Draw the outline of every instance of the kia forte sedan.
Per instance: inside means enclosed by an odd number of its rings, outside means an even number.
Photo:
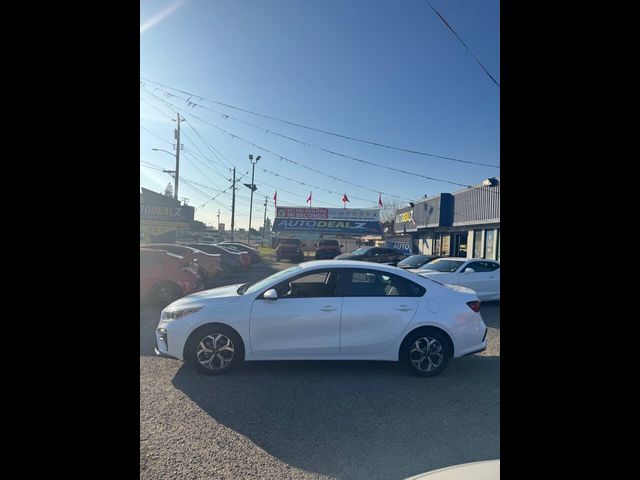
[[[443,371],[450,359],[485,350],[487,329],[480,313],[480,302],[475,292],[464,287],[442,284],[394,267],[369,262],[353,261],[320,260],[307,262],[276,273],[254,284],[230,285],[193,294],[174,302],[164,309],[156,333],[156,354],[189,362],[202,372],[209,374],[224,374],[244,361],[285,360],[371,360],[401,362],[419,376],[434,376]]]

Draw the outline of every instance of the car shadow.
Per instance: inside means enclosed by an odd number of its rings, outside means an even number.
[[[208,376],[198,373],[190,365],[183,365],[173,379],[173,385],[196,403],[213,419],[246,437],[273,456],[290,465],[307,471],[342,479],[399,479],[451,465],[500,457],[499,428],[500,357],[473,355],[452,361],[441,375],[431,378],[418,378],[395,363],[381,362],[251,362],[224,376]]]

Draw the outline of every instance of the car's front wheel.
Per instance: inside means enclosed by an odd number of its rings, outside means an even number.
[[[403,343],[402,354],[403,360],[416,375],[428,377],[437,375],[443,371],[452,355],[448,339],[441,333],[435,330],[429,330],[425,331],[419,331],[409,336]]]
[[[242,342],[239,336],[232,330],[223,326],[218,326],[212,325],[197,330],[190,337],[185,359],[200,371],[206,374],[217,375],[226,373],[244,360],[244,350]]]
[[[151,293],[151,301],[157,306],[163,307],[182,297],[183,293],[179,285],[171,281],[163,281],[154,286]]]

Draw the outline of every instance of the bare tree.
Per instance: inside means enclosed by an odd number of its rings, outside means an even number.
[[[396,216],[397,210],[406,206],[407,206],[406,202],[403,202],[397,199],[388,199],[388,198],[383,201],[383,206],[380,210],[380,222],[382,223],[383,229],[392,227]]]
[[[168,183],[168,184],[164,191],[164,196],[171,197],[172,199],[174,195],[173,192],[173,185],[170,183]]]

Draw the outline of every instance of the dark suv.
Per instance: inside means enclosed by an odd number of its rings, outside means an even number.
[[[332,259],[336,256],[342,254],[341,249],[342,245],[339,245],[337,240],[320,240],[316,246],[315,257],[316,260],[325,259]]]
[[[276,250],[276,255],[277,261],[284,259],[300,262],[304,261],[304,253],[302,245],[301,240],[297,239],[281,239]]]

